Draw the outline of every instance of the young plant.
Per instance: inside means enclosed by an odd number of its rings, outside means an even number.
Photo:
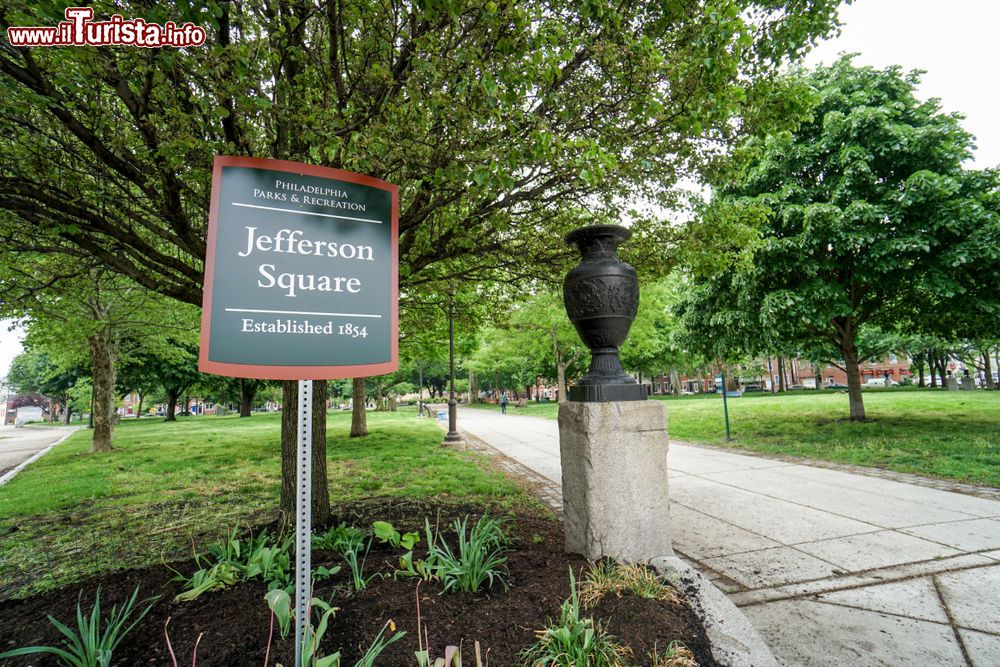
[[[375,521],[372,526],[374,535],[383,543],[388,543],[397,548],[402,548],[411,551],[420,540],[419,534],[415,532],[399,533],[390,523],[383,521]]]
[[[635,564],[617,564],[608,558],[595,564],[590,570],[580,586],[580,594],[581,604],[586,608],[592,607],[608,594],[620,595],[626,591],[642,598],[665,600],[676,603],[679,599],[675,590],[663,582],[657,573],[646,566]]]
[[[400,557],[399,562],[400,566],[393,576],[403,576],[416,577],[424,581],[436,580],[438,576],[439,565],[437,561],[438,551],[436,547],[437,536],[431,528],[429,520],[425,518],[425,532],[427,539],[428,555],[426,559],[418,559],[414,562],[414,553],[412,548]]]
[[[309,612],[310,618],[312,609],[319,609],[321,613],[319,622],[315,627],[310,624],[309,631],[304,633],[301,654],[301,663],[298,667],[339,667],[341,658],[340,651],[328,656],[318,656],[318,650],[329,624],[337,609],[317,598],[312,598]],[[405,636],[405,631],[395,632],[394,622],[390,620],[384,624],[370,646],[353,667],[373,667],[377,658],[388,646]],[[288,596],[275,595],[269,602],[276,617],[291,618],[291,602]],[[387,629],[394,634],[386,636]],[[268,654],[271,647],[269,641]]]
[[[180,667],[169,636],[168,627],[171,617],[168,617],[164,625],[164,633],[169,655],[170,655],[172,667]],[[195,667],[197,659],[197,650],[204,633],[199,633],[193,648],[192,657],[192,667]]]
[[[174,602],[184,602],[194,600],[205,592],[222,589],[235,584],[240,580],[240,570],[229,562],[221,562],[206,568],[200,569],[193,573],[191,577],[187,579],[179,578],[184,582],[183,586],[185,590],[174,598]]]
[[[63,663],[72,667],[107,667],[112,664],[113,652],[129,632],[135,628],[149,612],[156,598],[148,599],[149,604],[128,624],[129,620],[136,612],[136,601],[139,590],[138,586],[126,603],[119,609],[117,605],[113,606],[109,617],[103,622],[103,632],[100,604],[100,588],[96,592],[94,606],[89,616],[85,616],[81,608],[82,590],[78,596],[77,613],[77,630],[73,630],[50,615],[47,619],[67,638],[62,641],[66,649],[48,646],[34,646],[10,650],[0,653],[0,658],[14,657],[39,653],[46,653],[54,655],[61,659]]]
[[[237,539],[234,530],[228,538],[212,544],[208,548],[209,556],[203,559],[196,555],[196,562],[202,567],[187,579],[179,574],[175,579],[183,581],[185,590],[174,598],[175,602],[190,601],[209,591],[225,588],[241,581],[263,579],[267,584],[268,590],[282,589],[291,592],[294,587],[291,551],[292,539],[287,537],[279,541],[274,540],[265,532],[244,541]],[[326,578],[337,571],[320,568],[316,571],[317,578]]]
[[[482,587],[492,587],[495,582],[499,582],[506,590],[503,565],[507,560],[505,554],[509,540],[503,528],[503,521],[483,515],[471,529],[467,528],[468,517],[456,520],[453,525],[458,538],[458,549],[455,553],[444,540],[432,547],[432,555],[436,562],[436,568],[444,584],[444,591],[478,592]]]
[[[421,633],[419,581],[415,591],[418,638],[418,650],[414,653],[418,667],[462,667],[461,647],[452,645],[446,647],[444,656],[432,660],[426,626]],[[475,649],[475,667],[484,667],[480,645],[477,640],[474,645]]]
[[[292,620],[291,607],[291,599],[289,593],[282,589],[275,589],[268,592],[265,596],[265,600],[274,617],[278,620],[280,634],[283,640],[288,637]]]
[[[589,667],[626,667],[626,659],[630,654],[629,649],[618,644],[602,624],[596,622],[591,618],[581,618],[578,586],[570,568],[571,597],[562,604],[558,622],[554,623],[550,620],[547,627],[535,633],[538,637],[536,643],[521,651],[522,664],[528,667],[578,667],[582,665]]]
[[[653,652],[651,665],[654,667],[699,667],[694,655],[680,640],[674,640],[669,643],[666,651],[662,653]]]
[[[313,547],[333,551],[339,554],[344,560],[350,571],[353,590],[357,592],[365,589],[370,581],[378,576],[376,573],[366,578],[363,574],[364,565],[372,543],[371,537],[365,545],[365,533],[358,529],[341,524],[320,536],[313,536]]]

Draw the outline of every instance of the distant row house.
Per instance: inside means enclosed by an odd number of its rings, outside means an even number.
[[[763,391],[775,391],[782,386],[793,389],[806,388],[814,389],[820,384],[824,387],[842,387],[847,385],[847,372],[835,364],[815,364],[800,358],[783,358],[779,364],[779,358],[759,359],[756,366],[764,371],[758,375],[742,375],[739,379],[741,387],[754,386]],[[917,379],[913,369],[913,361],[908,357],[891,353],[882,357],[862,362],[859,367],[861,385],[874,384],[881,382],[891,385],[897,384],[909,379],[916,383]],[[678,379],[681,393],[698,393],[713,392],[717,389],[714,374],[707,373],[697,376],[680,375]],[[648,381],[652,393],[670,393],[672,389],[670,376],[661,375]],[[948,361],[946,368],[948,373],[959,376],[967,370],[962,362],[953,359]],[[929,384],[930,376],[925,374],[925,379]],[[780,376],[784,372],[784,383]]]

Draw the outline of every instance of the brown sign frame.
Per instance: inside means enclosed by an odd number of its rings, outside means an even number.
[[[199,359],[199,370],[211,374],[244,378],[286,380],[316,380],[353,378],[386,374],[397,370],[399,365],[398,349],[399,333],[398,310],[398,231],[399,203],[398,186],[370,176],[342,170],[283,160],[230,156],[215,156],[213,168],[211,201],[207,235]],[[215,270],[222,170],[226,167],[240,167],[314,176],[357,184],[387,191],[391,196],[390,272],[390,334],[391,356],[388,362],[372,364],[314,366],[262,365],[213,361],[208,358],[214,283],[216,279]]]

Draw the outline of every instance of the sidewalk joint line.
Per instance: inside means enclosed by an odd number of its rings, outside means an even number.
[[[974,664],[957,627],[952,613],[945,597],[941,589],[936,575],[931,575],[930,579],[932,586],[945,613],[949,624],[968,667],[974,667]]]

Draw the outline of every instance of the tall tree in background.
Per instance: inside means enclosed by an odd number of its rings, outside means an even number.
[[[892,329],[903,321],[916,328],[947,322],[958,325],[996,316],[1000,306],[995,286],[1000,283],[1000,209],[996,206],[999,182],[995,171],[965,171],[960,164],[971,155],[972,137],[960,127],[958,115],[941,114],[937,100],[919,101],[914,95],[919,73],[904,74],[898,69],[856,68],[848,57],[808,74],[805,80],[816,90],[816,103],[809,118],[796,131],[749,142],[744,151],[749,167],[718,190],[716,206],[742,208],[752,213],[759,238],[752,263],[697,280],[685,310],[704,326],[704,333],[759,354],[776,341],[805,348],[827,346],[830,360],[840,360],[847,373],[851,420],[865,420],[859,370],[859,336],[866,325]]]
[[[70,405],[70,391],[82,376],[87,374],[87,365],[81,362],[64,368],[54,361],[42,350],[31,349],[23,352],[12,360],[5,382],[16,388],[18,392],[39,393],[58,401],[64,409],[64,423],[69,424],[72,412]],[[51,418],[55,418],[54,413]]]

